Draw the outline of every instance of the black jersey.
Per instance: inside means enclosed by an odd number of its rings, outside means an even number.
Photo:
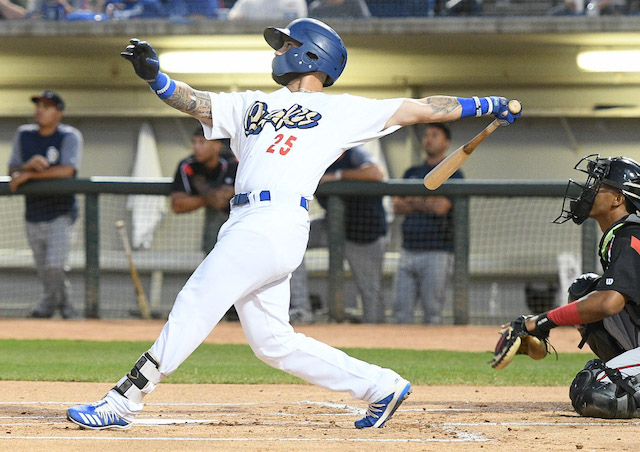
[[[614,290],[628,297],[627,310],[637,325],[640,318],[640,218],[634,213],[613,224],[604,234],[600,243],[600,258],[604,273],[595,290]]]

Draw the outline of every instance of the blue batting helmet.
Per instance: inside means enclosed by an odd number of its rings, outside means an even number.
[[[276,50],[280,49],[288,36],[302,44],[299,48],[293,48],[282,55],[275,56],[272,63],[272,77],[278,83],[284,86],[300,74],[319,71],[324,73],[328,76],[324,83],[325,87],[330,86],[335,82],[344,70],[347,59],[347,51],[341,38],[333,29],[319,20],[308,18],[303,18],[292,21],[286,28],[269,27],[264,30],[264,38],[271,47]]]

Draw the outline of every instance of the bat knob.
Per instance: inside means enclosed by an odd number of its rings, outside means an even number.
[[[516,114],[520,112],[522,107],[520,102],[516,100],[510,100],[508,103],[508,108],[511,114]]]

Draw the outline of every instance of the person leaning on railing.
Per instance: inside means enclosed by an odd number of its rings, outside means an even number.
[[[30,315],[36,318],[51,318],[57,309],[64,318],[71,319],[80,317],[70,302],[68,293],[69,283],[66,276],[66,266],[71,246],[74,224],[78,214],[75,196],[72,194],[54,195],[27,195],[25,213],[27,237],[32,250],[38,274],[43,286],[43,295],[37,308]],[[78,129],[61,123],[65,106],[63,99],[54,91],[46,90],[30,99],[36,104],[33,124],[27,124],[19,127],[14,138],[13,149],[9,162],[10,189],[13,193],[23,184],[31,180],[71,178],[76,177],[83,151],[83,137]]]

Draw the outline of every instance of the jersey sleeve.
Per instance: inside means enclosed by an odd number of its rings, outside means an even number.
[[[242,93],[213,93],[209,92],[212,106],[212,128],[201,122],[205,135],[208,140],[217,139],[226,139],[235,137],[240,129],[242,131],[242,122],[238,119],[244,117],[245,95]]]
[[[234,159],[229,161],[227,173],[225,176],[224,180],[224,184],[233,186],[235,183],[236,173],[237,175],[238,161]]]
[[[377,162],[371,154],[361,147],[358,147],[351,149],[350,156],[351,163],[354,168],[358,168],[364,165],[369,164],[376,164]]]
[[[402,103],[404,99],[398,98],[381,100],[343,94],[341,97],[344,101],[340,108],[340,126],[336,132],[338,137],[344,140],[344,150],[359,146],[372,140],[378,138],[385,136],[399,129],[401,125],[385,128],[385,125],[398,109]]]
[[[635,235],[617,236],[614,240],[611,251],[611,262],[597,286],[596,290],[614,290],[628,297],[634,303],[640,305],[640,280],[639,276],[640,262],[640,233]]]
[[[464,177],[464,173],[459,169],[460,170],[456,170],[450,177],[452,179],[463,179]]]
[[[12,152],[8,164],[9,168],[20,167],[23,163],[20,150],[21,136],[20,129],[15,134],[12,146]]]
[[[67,133],[64,136],[61,143],[60,156],[60,165],[68,165],[74,167],[77,173],[79,169],[83,152],[83,138],[80,132],[74,128],[69,128]]]
[[[190,184],[188,180],[188,177],[184,170],[185,162],[181,161],[178,165],[174,177],[174,179],[171,185],[170,191],[175,193],[176,192],[191,194]]]

